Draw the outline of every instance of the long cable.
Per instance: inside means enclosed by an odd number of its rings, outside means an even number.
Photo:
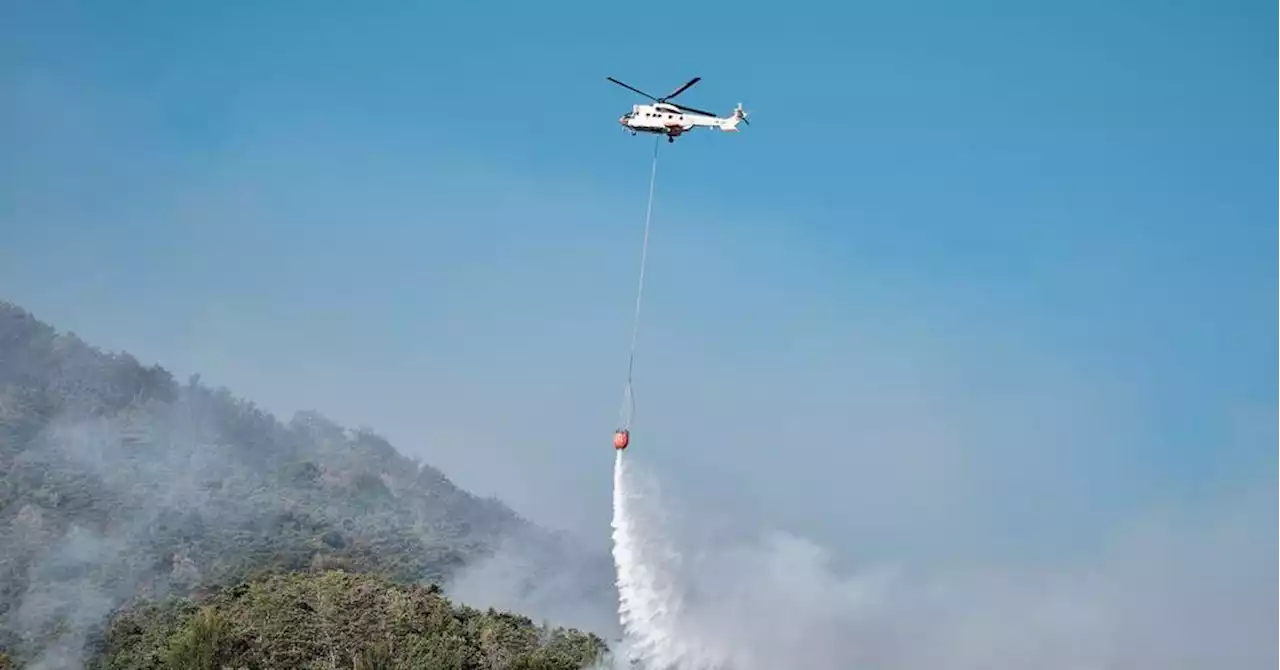
[[[634,397],[632,383],[633,379],[634,363],[639,327],[649,240],[659,149],[662,135],[656,135],[654,143],[651,168],[651,174],[645,219],[633,324],[624,397],[621,422],[623,430],[629,430],[634,414]]]

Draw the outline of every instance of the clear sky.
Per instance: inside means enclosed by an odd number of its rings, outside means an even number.
[[[4,2],[0,16],[0,295],[91,341],[233,389],[283,416],[311,407],[349,424],[367,424],[477,492],[497,494],[534,518],[604,540],[613,426],[621,393],[652,139],[625,135],[615,119],[640,99],[604,79],[611,75],[659,96],[698,74],[682,102],[723,113],[743,101],[753,124],[737,135],[699,131],[662,148],[638,367],[634,453],[692,498],[860,555],[1050,554],[1098,544],[1146,513],[1227,504],[1243,491],[1275,496],[1277,461],[1275,160],[1276,4],[1261,2],[993,2],[669,3],[646,17],[635,3],[82,3]]]

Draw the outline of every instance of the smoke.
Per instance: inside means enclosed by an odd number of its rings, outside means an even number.
[[[1010,669],[1275,667],[1274,556],[1257,538],[1270,534],[1251,497],[1192,532],[1163,520],[1151,520],[1107,550],[1078,565],[993,566],[971,569],[935,569],[928,574],[887,566],[841,573],[820,546],[789,534],[741,535],[699,523],[697,528],[663,495],[655,478],[619,454],[615,469],[614,550],[626,655],[656,670],[748,670],[783,667],[826,668],[907,668]]]
[[[114,611],[133,600],[162,600],[228,584],[261,569],[304,570],[333,560],[349,569],[397,572],[416,579],[439,581],[511,532],[555,558],[571,554],[556,547],[556,539],[517,518],[506,506],[461,492],[439,472],[404,459],[380,438],[362,431],[349,432],[311,413],[301,413],[287,426],[223,390],[212,391],[194,384],[179,389],[172,400],[134,400],[117,412],[93,414],[77,408],[59,412],[15,441],[0,440],[0,649],[33,668],[79,667],[94,654]],[[0,435],[21,433],[31,412],[8,424],[0,419]]]
[[[446,587],[447,593],[460,602],[479,607],[493,607],[511,611],[560,626],[575,627],[611,639],[617,639],[622,634],[616,616],[616,598],[613,588],[613,568],[608,556],[584,547],[572,537],[554,536],[557,541],[551,543],[545,535],[518,533],[504,538],[490,557],[478,561],[462,570]]]
[[[619,453],[615,466],[613,538],[620,602],[619,613],[626,632],[625,653],[655,669],[707,670],[794,667],[843,667],[856,658],[854,641],[840,633],[857,628],[858,617],[882,597],[885,575],[869,575],[856,579],[841,578],[829,565],[829,556],[818,546],[785,533],[771,533],[755,542],[736,536],[726,528],[685,527],[685,519],[674,512],[679,507],[665,504],[658,481]]]
[[[13,477],[39,481],[30,502],[24,503],[6,530],[13,543],[0,553],[11,565],[27,565],[21,578],[9,582],[26,586],[0,618],[0,629],[17,637],[20,647],[33,652],[31,669],[77,667],[84,662],[86,644],[119,605],[136,596],[162,597],[191,588],[202,578],[183,545],[184,527],[190,530],[209,524],[231,525],[244,518],[244,514],[219,514],[208,505],[208,494],[198,483],[226,475],[234,458],[219,444],[193,442],[188,435],[179,435],[170,406],[153,401],[138,407],[134,422],[113,418],[63,418],[54,421],[38,436],[36,446],[13,459]]]

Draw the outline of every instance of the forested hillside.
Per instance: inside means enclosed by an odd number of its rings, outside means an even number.
[[[521,615],[455,605],[431,587],[406,587],[372,576],[330,571],[317,574],[277,575],[227,588],[199,606],[183,601],[136,608],[117,616],[103,641],[101,655],[103,670],[148,670],[157,666],[198,670],[227,668],[352,668],[356,670],[391,668],[495,668],[533,670],[575,670],[599,660],[605,650],[601,640],[590,634],[538,626]]]
[[[377,573],[398,583],[445,582],[463,566],[487,555],[505,539],[516,535],[554,550],[555,540],[496,500],[479,498],[457,488],[441,472],[404,457],[375,433],[347,430],[314,413],[301,413],[286,424],[226,390],[209,388],[194,377],[180,383],[159,366],[145,366],[126,353],[105,353],[40,321],[16,305],[0,302],[0,648],[19,663],[43,660],[51,667],[75,667],[100,652],[110,616],[129,601],[201,598],[263,570],[320,571],[330,568]]]

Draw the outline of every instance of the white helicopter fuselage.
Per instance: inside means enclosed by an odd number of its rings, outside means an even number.
[[[698,127],[717,128],[726,132],[737,132],[738,123],[744,118],[740,104],[731,116],[725,118],[713,116],[690,113],[670,104],[659,103],[655,104],[638,104],[633,106],[633,110],[619,118],[619,123],[634,134],[638,132],[665,134],[672,138]]]

